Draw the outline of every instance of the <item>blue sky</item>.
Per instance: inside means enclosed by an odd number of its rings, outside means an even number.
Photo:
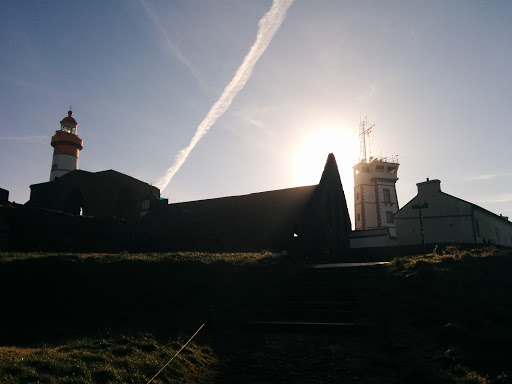
[[[510,116],[512,91],[512,1],[385,1],[295,0],[270,45],[257,64],[251,77],[229,108],[202,139],[162,194],[172,202],[228,196],[318,183],[328,152],[336,155],[349,207],[353,212],[352,167],[358,156],[357,130],[361,115],[376,125],[370,138],[373,156],[399,155],[398,199],[403,207],[416,193],[416,182],[438,178],[444,191],[497,213],[512,216],[512,165],[510,159]],[[187,146],[200,123],[230,81],[255,39],[259,21],[273,2],[249,0],[113,1],[3,1],[0,9],[0,187],[10,191],[10,200],[23,203],[29,199],[29,185],[49,180],[52,151],[50,140],[70,105],[79,124],[79,136],[85,141],[78,167],[88,171],[115,170],[153,184],[173,162],[178,151]]]

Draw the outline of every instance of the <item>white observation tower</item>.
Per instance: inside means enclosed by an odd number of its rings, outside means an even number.
[[[355,230],[389,229],[389,234],[394,237],[396,233],[394,219],[394,215],[399,209],[395,183],[398,181],[397,173],[399,165],[397,158],[390,158],[367,157],[366,145],[367,145],[365,137],[369,135],[374,125],[368,126],[367,119],[360,121],[360,133],[361,155],[358,163],[353,166],[354,186],[355,224]]]
[[[77,128],[78,124],[72,116],[71,108],[68,112],[68,116],[60,121],[61,129],[57,130],[51,140],[51,145],[54,149],[50,177],[50,181],[71,171],[78,169],[78,165],[79,151],[83,149],[83,142],[77,135]]]

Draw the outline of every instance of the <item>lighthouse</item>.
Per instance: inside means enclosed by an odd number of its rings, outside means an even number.
[[[78,169],[78,165],[79,151],[83,149],[83,142],[77,135],[77,129],[78,123],[72,116],[73,112],[69,109],[68,114],[69,115],[60,121],[60,130],[57,130],[51,140],[51,146],[54,148],[52,162],[50,177],[50,181],[71,171]]]

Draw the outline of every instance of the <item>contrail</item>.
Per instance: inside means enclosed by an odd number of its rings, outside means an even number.
[[[271,8],[262,18],[258,24],[258,30],[256,39],[231,81],[225,88],[220,97],[213,105],[208,112],[206,116],[199,125],[195,133],[188,146],[178,152],[175,158],[172,166],[165,171],[164,175],[157,180],[154,185],[162,191],[166,188],[173,177],[184,163],[195,146],[208,131],[221,115],[223,115],[239,92],[242,90],[252,73],[255,65],[268,46],[280,26],[284,20],[287,10],[295,0],[274,0]]]

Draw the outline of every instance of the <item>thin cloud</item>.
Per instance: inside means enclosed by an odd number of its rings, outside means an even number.
[[[145,0],[139,0],[144,9],[147,15],[165,40],[170,51],[189,71],[198,83],[203,91],[207,92],[207,88],[193,65],[170,38],[167,31],[163,26],[157,14]]]
[[[50,94],[56,96],[60,96],[61,94],[60,90],[54,87],[53,85],[43,84],[28,81],[10,74],[0,74],[0,80],[8,82],[15,86],[32,90],[40,93],[44,93],[46,95]]]
[[[31,143],[39,143],[50,140],[48,136],[6,136],[4,137],[0,137],[0,140],[5,141],[13,141]]]
[[[496,174],[484,174],[480,175],[472,176],[466,178],[466,180],[471,181],[478,181],[489,180],[493,179],[499,175]]]
[[[264,129],[266,128],[263,122],[259,120],[247,117],[246,120],[248,123],[252,125],[258,127],[256,128]]]
[[[240,115],[240,120],[244,123],[253,128],[255,128],[251,130],[256,130],[258,131],[258,135],[270,137],[275,136],[275,131],[266,125],[264,121],[256,119],[251,117]],[[232,130],[236,133],[235,129]]]
[[[377,87],[375,82],[369,84],[367,88],[360,93],[355,99],[359,102],[365,101],[371,98],[375,95],[377,91]]]
[[[409,31],[409,36],[413,46],[417,46],[417,42],[418,40],[416,30],[414,28],[410,28]]]
[[[512,194],[501,194],[503,195],[499,195],[492,198],[491,199],[489,202],[496,203],[500,203],[511,202],[512,200]]]
[[[512,173],[502,173],[500,174],[491,173],[487,174],[484,174],[466,177],[465,180],[470,181],[485,181],[494,179],[500,177],[511,177]]]
[[[269,127],[265,122],[265,118],[261,119],[257,117],[262,116],[266,116],[266,111],[273,110],[270,108],[257,108],[250,107],[239,110],[234,113],[238,118],[241,122],[240,126],[247,126],[257,130],[259,134],[262,134],[268,136],[274,136],[275,134],[274,130]],[[238,131],[234,127],[233,131]]]
[[[229,107],[233,100],[244,87],[251,75],[256,64],[261,56],[266,50],[278,29],[284,20],[287,10],[292,4],[294,0],[274,0],[271,8],[262,18],[258,24],[258,29],[256,39],[231,81],[225,88],[220,97],[213,105],[203,120],[199,125],[192,139],[187,147],[179,151],[174,160],[174,164],[166,170],[163,176],[159,178],[155,184],[161,191],[165,190],[172,178],[178,171],[184,163],[195,146],[208,131],[221,115],[222,116]]]

